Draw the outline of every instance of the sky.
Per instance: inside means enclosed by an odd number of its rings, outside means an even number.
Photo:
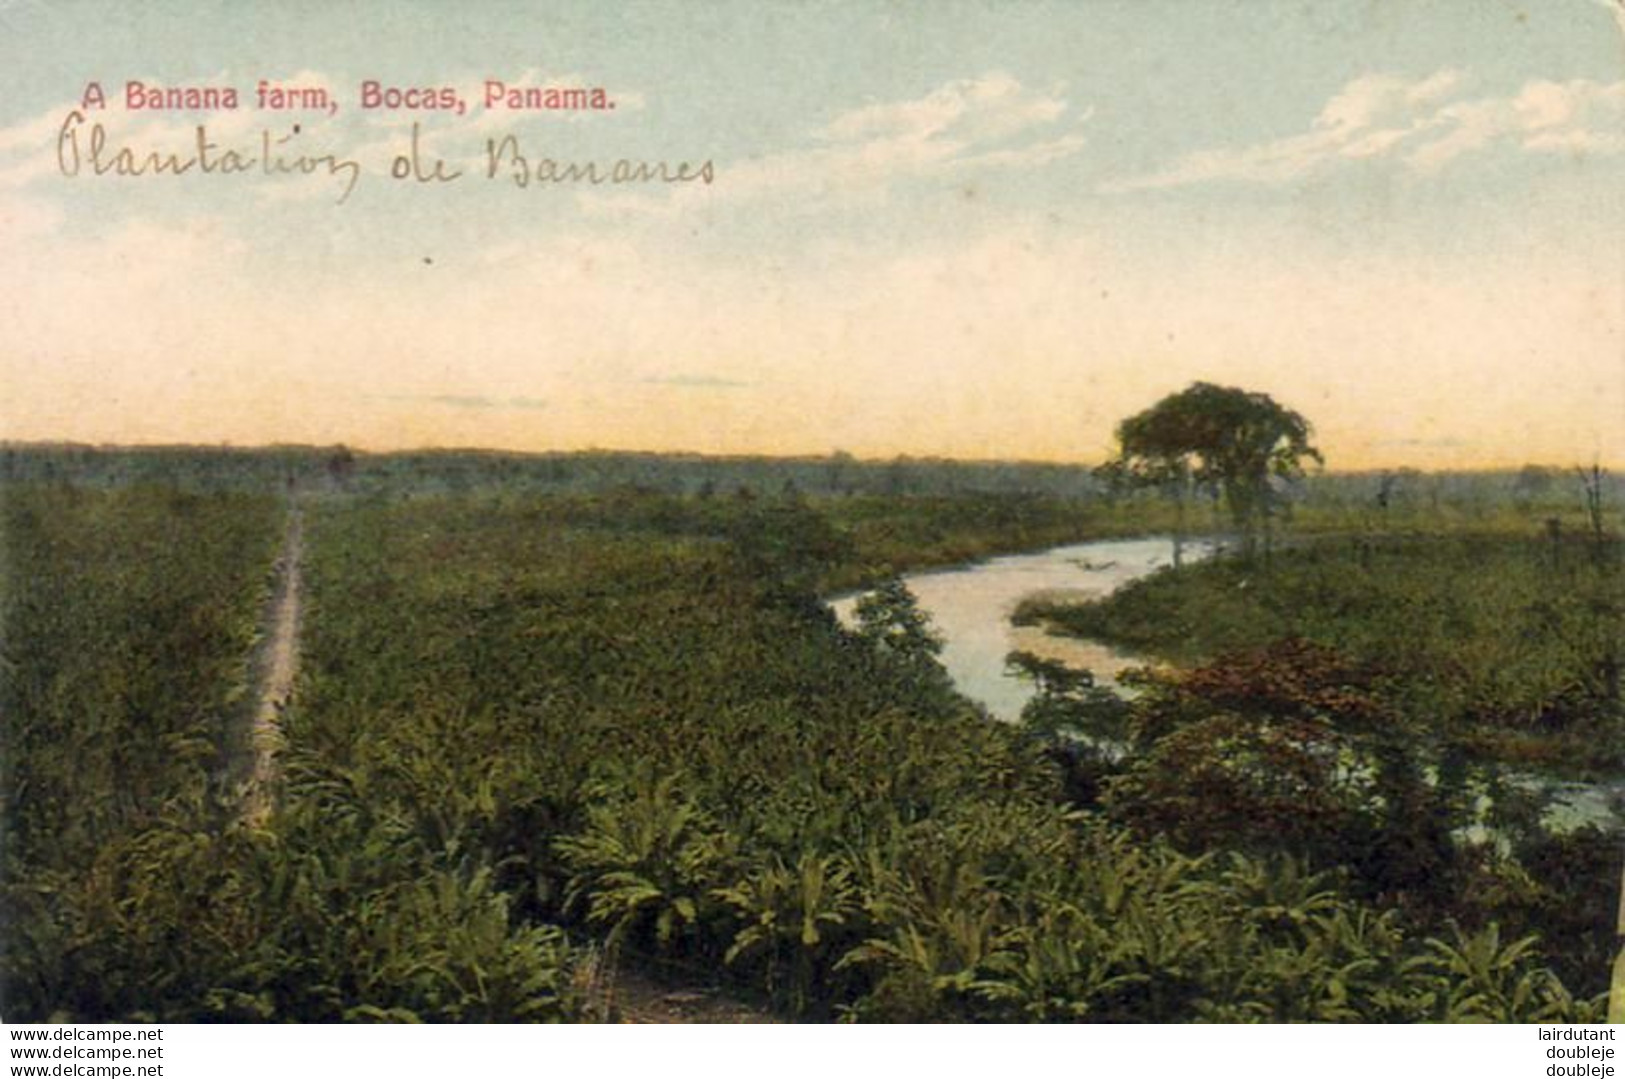
[[[88,3],[0,0],[0,440],[112,443],[346,444],[371,450],[465,445],[520,450],[622,449],[1099,461],[1110,454],[1117,421],[1198,379],[1264,392],[1309,418],[1331,468],[1625,464],[1625,14],[1617,0],[1128,0],[791,3]],[[88,159],[95,124],[105,153],[195,155],[200,125],[214,155],[277,153],[356,162],[353,190],[342,174],[98,174]],[[514,183],[512,152],[532,163],[710,162],[711,183]],[[511,88],[603,88],[612,108],[583,111],[485,109],[487,79]],[[128,110],[127,82],[152,87],[235,87],[238,109]],[[362,109],[365,82],[460,96],[462,111]],[[327,91],[336,110],[259,110],[259,82]],[[419,170],[462,171],[449,183],[391,177],[418,126]],[[510,135],[509,151],[488,178],[489,152]],[[80,149],[73,176],[60,147]]]

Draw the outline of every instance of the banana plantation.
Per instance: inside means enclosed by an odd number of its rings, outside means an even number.
[[[1586,549],[1562,552],[1576,588],[1511,598],[1545,646],[1510,672],[1511,653],[1472,652],[1496,610],[1446,610],[1395,653],[1367,619],[1386,592],[1339,593],[1288,549],[1272,571],[1218,560],[1184,570],[1204,598],[1182,608],[1171,575],[1151,578],[1132,604],[1079,617],[1157,652],[1145,621],[1185,620],[1192,649],[1119,696],[1029,658],[1039,690],[1025,723],[997,722],[959,693],[936,660],[937,640],[905,587],[883,586],[855,630],[841,626],[821,597],[934,561],[1167,527],[1165,506],[1005,493],[805,495],[798,490],[538,490],[497,481],[460,490],[356,482],[336,471],[294,485],[272,463],[247,480],[196,484],[26,476],[4,486],[0,691],[4,842],[0,881],[0,1008],[10,1021],[612,1021],[618,977],[711,988],[787,1020],[899,1022],[1577,1022],[1602,1018],[1621,850],[1617,835],[1548,829],[1503,786],[1493,827],[1474,827],[1473,803],[1501,765],[1621,743],[1617,677],[1604,668],[1618,590],[1591,593]],[[265,815],[253,814],[230,751],[255,707],[257,665],[293,502],[304,522],[297,686],[280,712]],[[1436,580],[1386,540],[1372,554],[1339,537],[1336,557]],[[1585,767],[1618,767],[1596,748]]]

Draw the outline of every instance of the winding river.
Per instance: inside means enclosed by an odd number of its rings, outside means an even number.
[[[1000,720],[1014,723],[1034,693],[1031,683],[1006,671],[1005,656],[1017,649],[1093,672],[1108,687],[1122,670],[1145,661],[1093,640],[1050,635],[1042,628],[1012,626],[1011,617],[1021,600],[1037,596],[1080,601],[1099,598],[1173,563],[1173,542],[1165,537],[1080,543],[1032,553],[1000,557],[965,566],[910,574],[903,578],[945,644],[940,658],[958,690]],[[1625,827],[1625,781],[1591,784],[1560,781],[1529,775],[1523,781],[1556,795],[1546,821],[1561,830],[1591,823],[1617,828]],[[855,625],[855,606],[861,592],[831,599],[830,605],[844,626]],[[1209,556],[1216,547],[1212,542],[1186,542],[1183,556],[1187,561]]]
[[[1034,693],[1031,683],[1005,671],[1005,656],[1019,649],[1093,672],[1102,683],[1110,685],[1114,676],[1140,660],[1095,641],[1050,635],[1039,627],[1014,627],[1009,619],[1022,599],[1039,596],[1078,601],[1100,598],[1131,582],[1172,564],[1173,544],[1168,538],[1084,542],[1034,553],[1005,556],[967,566],[907,575],[903,579],[945,642],[941,660],[961,693],[984,706],[994,718],[1014,722]],[[837,598],[830,603],[843,625],[854,625],[857,594]],[[1186,542],[1183,558],[1193,560],[1211,553],[1212,544]]]

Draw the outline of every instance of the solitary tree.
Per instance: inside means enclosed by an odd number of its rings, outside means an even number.
[[[1323,461],[1320,451],[1310,444],[1311,426],[1300,414],[1277,403],[1266,394],[1198,382],[1119,423],[1116,433],[1120,452],[1104,469],[1111,478],[1138,484],[1174,485],[1181,495],[1192,484],[1222,495],[1235,524],[1250,546],[1260,523],[1267,525],[1272,508],[1271,479],[1302,476],[1304,460]]]

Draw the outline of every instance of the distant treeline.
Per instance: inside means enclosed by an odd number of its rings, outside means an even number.
[[[682,495],[769,495],[793,492],[811,496],[877,496],[1024,495],[1073,500],[1160,497],[1156,492],[1117,492],[1095,474],[1095,465],[1015,461],[969,461],[903,456],[883,460],[861,459],[840,451],[825,456],[761,457],[587,450],[531,454],[473,450],[366,453],[340,446],[204,447],[105,447],[71,444],[12,444],[0,444],[0,480],[117,486],[154,482],[208,490],[259,490],[278,487],[335,487],[359,493],[445,493],[506,488],[519,492],[595,493],[623,488]],[[1571,507],[1584,489],[1576,468],[1532,466],[1510,470],[1427,472],[1411,469],[1319,473],[1278,491],[1290,503],[1384,511],[1479,503]],[[1625,477],[1603,475],[1606,502],[1616,506],[1625,492]]]

